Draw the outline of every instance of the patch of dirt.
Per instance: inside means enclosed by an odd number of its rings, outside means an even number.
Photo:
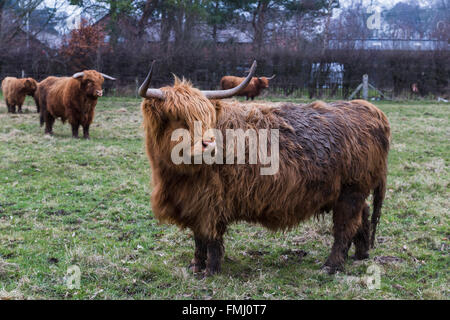
[[[254,250],[251,250],[244,252],[244,255],[249,255],[253,257],[256,256],[262,256],[266,254],[268,254],[268,252],[266,251]]]
[[[134,236],[136,232],[133,230],[130,231],[124,232],[118,237],[119,242],[120,241],[128,240]]]
[[[377,256],[373,258],[375,262],[383,265],[390,264],[403,263],[404,261],[404,260],[398,257],[392,256]]]
[[[51,264],[57,264],[59,261],[60,260],[54,257],[51,257],[46,260]]]
[[[307,252],[303,250],[297,249],[293,249],[295,250],[286,250],[282,252],[281,259],[287,262],[288,261],[294,261],[300,263],[302,262],[304,256],[305,257],[307,254]]]
[[[71,213],[66,211],[62,209],[61,210],[53,211],[47,211],[46,214],[48,215],[65,216],[70,215]]]

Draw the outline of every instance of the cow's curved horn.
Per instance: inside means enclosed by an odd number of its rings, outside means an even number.
[[[106,79],[108,79],[114,81],[117,79],[115,78],[114,78],[103,73],[99,73]]]
[[[271,80],[275,78],[277,76],[275,74],[270,77],[266,79]]]
[[[246,87],[252,78],[255,72],[257,64],[255,59],[250,69],[249,73],[243,82],[237,86],[231,89],[224,90],[220,90],[202,91],[202,92],[207,98],[212,99],[221,99],[231,97],[235,95],[240,91]]]
[[[163,100],[166,99],[162,90],[158,89],[149,88],[150,83],[152,75],[153,68],[155,61],[153,61],[149,72],[146,78],[140,87],[138,92],[141,97],[146,98],[155,98]]]
[[[71,77],[74,78],[76,79],[84,76],[84,72],[79,72],[77,73],[76,73]]]

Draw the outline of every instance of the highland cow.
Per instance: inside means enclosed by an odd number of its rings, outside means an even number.
[[[56,118],[60,118],[64,124],[66,120],[72,125],[72,137],[78,138],[79,127],[82,126],[84,139],[90,139],[89,129],[94,117],[95,108],[97,103],[97,99],[103,95],[102,85],[105,78],[111,80],[115,79],[102,73],[92,70],[88,70],[74,74],[72,77],[48,77],[39,84],[35,99],[37,104],[40,108],[40,119],[41,127],[45,122],[45,133],[53,135],[53,125]]]
[[[146,149],[152,171],[151,175],[153,188],[151,199],[152,209],[157,220],[193,230],[195,246],[194,258],[190,266],[195,273],[205,270],[206,276],[220,272],[224,251],[223,238],[229,224],[241,221],[259,224],[273,231],[291,229],[303,221],[332,211],[334,243],[330,255],[322,267],[330,273],[342,270],[351,244],[355,245],[355,259],[364,259],[368,257],[369,248],[374,246],[375,234],[386,189],[387,161],[390,139],[390,129],[388,120],[382,111],[367,101],[359,100],[331,103],[316,102],[306,105],[273,105],[243,104],[236,101],[221,101],[220,99],[233,96],[249,82],[255,69],[255,63],[248,77],[235,89],[212,91],[200,91],[187,82],[176,79],[174,85],[157,89],[149,89],[152,69],[140,89],[140,95],[144,97],[142,107]],[[227,129],[257,129],[276,129],[279,133],[279,171],[273,175],[260,175],[261,164],[173,164],[172,151],[178,142],[171,139],[175,129],[194,130],[194,121],[202,124],[201,154],[205,152],[215,143],[210,129],[217,129],[225,138]],[[369,208],[365,201],[373,191],[373,212],[369,223]],[[193,140],[192,156],[198,155],[197,141]]]
[[[237,96],[246,96],[246,100],[249,100],[250,97],[253,101],[255,97],[260,95],[261,91],[269,87],[269,80],[271,80],[276,76],[274,75],[270,77],[253,77],[248,85],[237,94]],[[220,82],[221,89],[229,89],[233,88],[237,86],[244,81],[245,78],[232,76],[223,76]]]
[[[17,112],[22,114],[22,106],[27,95],[34,96],[37,86],[37,81],[32,78],[28,78],[18,79],[14,77],[6,77],[2,82],[2,89],[5,100],[7,107],[8,113],[16,113],[16,105],[18,109]]]

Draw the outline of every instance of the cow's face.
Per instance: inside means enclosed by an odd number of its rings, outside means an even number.
[[[34,79],[30,78],[26,78],[24,82],[24,89],[26,93],[27,94],[33,96],[37,88],[37,83]]]
[[[258,77],[259,87],[263,89],[267,89],[269,86],[269,79],[266,77],[260,77],[259,79]]]
[[[94,70],[87,70],[82,72],[85,74],[82,77],[76,78],[80,81],[82,90],[85,92],[88,97],[96,99],[102,96],[103,95],[103,91],[102,87],[104,80],[103,76],[98,72]]]
[[[148,149],[150,154],[160,161],[164,161],[167,165],[185,173],[196,172],[202,166],[194,165],[195,157],[200,157],[204,154],[215,156],[216,138],[214,134],[218,113],[220,109],[220,102],[206,98],[200,91],[192,87],[188,82],[176,80],[175,85],[171,87],[161,88],[165,95],[165,100],[155,98],[145,99],[142,104],[142,109]],[[176,163],[180,156],[184,159],[181,163]],[[187,163],[189,158],[191,164]]]

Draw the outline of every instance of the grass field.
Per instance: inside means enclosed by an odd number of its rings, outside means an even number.
[[[33,102],[27,100],[28,106],[24,115],[8,115],[2,98],[0,106],[0,298],[9,299],[318,299],[449,299],[449,271],[450,217],[449,213],[450,105],[421,102],[375,102],[389,117],[393,134],[389,162],[388,192],[379,228],[376,248],[370,252],[370,259],[358,262],[348,260],[345,272],[332,276],[321,271],[320,267],[329,253],[332,242],[330,215],[323,221],[310,221],[287,233],[271,233],[260,227],[246,224],[232,225],[225,239],[226,249],[223,271],[219,276],[203,279],[189,273],[187,267],[193,255],[193,241],[189,232],[165,225],[159,225],[153,216],[150,203],[149,166],[143,146],[139,100],[127,98],[101,98],[89,141],[72,139],[69,125],[56,121],[54,137],[43,136]],[[80,289],[68,289],[66,283],[68,266],[77,265],[81,272]],[[371,289],[365,280],[368,266],[379,265],[381,285],[379,289]]]

